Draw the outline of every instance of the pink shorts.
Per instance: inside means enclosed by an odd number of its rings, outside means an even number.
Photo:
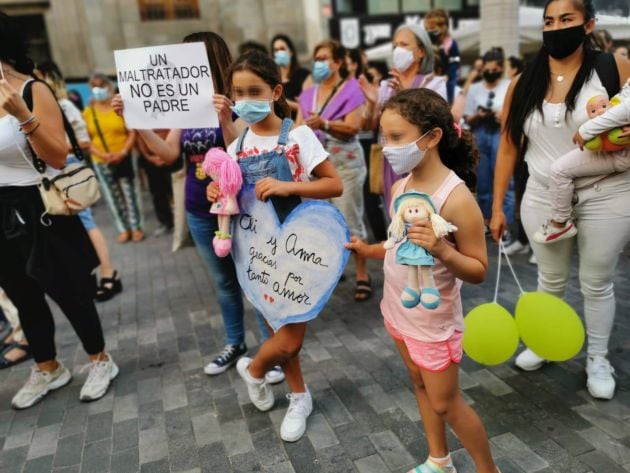
[[[462,342],[463,336],[463,332],[455,331],[449,339],[439,342],[423,342],[406,336],[397,331],[387,320],[384,320],[385,327],[392,337],[403,342],[406,346],[412,361],[420,368],[432,372],[440,372],[446,370],[452,362],[459,364],[463,356]]]

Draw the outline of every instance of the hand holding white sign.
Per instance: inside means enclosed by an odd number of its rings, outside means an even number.
[[[128,127],[138,129],[175,128],[206,128],[220,126],[213,102],[214,88],[205,45],[201,43],[184,43],[182,44],[149,47],[115,51],[118,85],[124,105],[124,117]]]

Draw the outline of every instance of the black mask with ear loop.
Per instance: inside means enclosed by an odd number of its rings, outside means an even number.
[[[583,44],[586,36],[585,28],[585,24],[583,24],[572,27],[548,31],[543,31],[543,40],[544,46],[550,56],[556,59],[563,59],[569,56],[576,51],[581,44]]]

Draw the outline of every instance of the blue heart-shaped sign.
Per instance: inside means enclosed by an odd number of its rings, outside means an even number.
[[[247,298],[264,316],[274,331],[287,324],[309,321],[317,316],[329,298],[338,281],[349,258],[349,251],[344,248],[344,243],[349,242],[349,232],[342,214],[330,203],[319,201],[306,201],[294,208],[281,225],[273,205],[270,201],[262,202],[255,197],[254,186],[245,186],[238,197],[241,213],[233,218],[233,239],[232,254],[236,267],[239,282]]]

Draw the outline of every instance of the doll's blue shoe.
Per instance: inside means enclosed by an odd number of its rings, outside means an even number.
[[[401,302],[404,307],[410,309],[416,307],[420,303],[421,299],[420,294],[416,291],[408,287],[403,290],[401,297]],[[406,298],[402,297],[406,295]]]
[[[424,308],[431,310],[436,309],[440,304],[441,300],[439,290],[436,288],[423,288],[421,291],[420,302]]]

